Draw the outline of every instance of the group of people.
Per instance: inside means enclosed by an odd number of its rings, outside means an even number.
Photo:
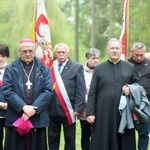
[[[122,45],[118,39],[113,38],[108,41],[106,48],[108,56],[108,60],[100,64],[99,61],[100,51],[94,48],[91,48],[85,53],[86,61],[84,65],[74,61],[69,58],[69,47],[64,43],[57,43],[54,48],[54,53],[56,60],[53,62],[55,75],[55,80],[49,68],[36,57],[36,49],[35,45],[31,39],[26,38],[21,40],[18,46],[18,51],[19,57],[13,62],[7,65],[7,60],[9,56],[9,48],[5,45],[0,45],[0,118],[0,150],[3,150],[3,142],[4,136],[3,127],[6,129],[4,145],[4,150],[59,150],[60,144],[60,137],[61,129],[63,129],[65,142],[64,149],[67,150],[75,150],[76,148],[75,144],[76,126],[76,118],[80,120],[81,130],[81,146],[82,150],[136,150],[135,133],[135,128],[129,128],[126,126],[123,134],[118,132],[119,125],[121,119],[121,115],[118,109],[121,96],[123,95],[127,97],[131,96],[129,85],[136,83],[143,86],[146,92],[146,96],[150,101],[150,60],[145,58],[146,46],[140,42],[134,43],[132,50],[132,55],[128,62],[121,60]],[[148,146],[149,138],[150,122],[145,122],[138,130],[138,150],[147,150]],[[55,83],[54,80],[59,82]]]

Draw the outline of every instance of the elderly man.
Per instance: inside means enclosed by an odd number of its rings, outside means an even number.
[[[68,46],[64,43],[59,43],[55,45],[54,51],[56,59],[54,62],[54,69],[56,77],[56,81],[57,79],[59,85],[58,86],[60,90],[58,90],[57,86],[54,90],[54,96],[50,104],[50,117],[49,138],[49,144],[50,150],[59,150],[60,138],[61,129],[61,125],[63,125],[64,136],[65,142],[65,150],[75,150],[75,119],[74,121],[75,116],[79,116],[82,113],[84,105],[85,95],[85,83],[83,70],[83,66],[77,62],[73,61],[69,58],[69,50]]]
[[[135,139],[135,130],[126,128],[124,134],[118,133],[118,130],[121,117],[120,113],[118,109],[119,104],[122,93],[126,95],[130,95],[129,87],[125,84],[131,84],[139,81],[139,78],[134,69],[133,65],[124,61],[120,60],[121,53],[122,49],[122,45],[118,39],[113,38],[108,41],[107,46],[108,60],[102,63],[95,67],[92,79],[88,98],[86,116],[87,114],[87,121],[93,125],[92,129],[91,136],[90,150],[98,150],[96,149],[105,150],[136,150]]]
[[[3,80],[3,94],[8,105],[6,120],[6,135],[5,146],[4,146],[6,150],[47,150],[46,128],[49,124],[49,118],[47,108],[50,102],[53,93],[52,89],[52,85],[51,76],[49,68],[44,65],[35,55],[35,44],[28,38],[24,38],[26,39],[21,40],[19,44],[18,50],[20,57],[15,60],[14,62],[7,66],[5,72]]]

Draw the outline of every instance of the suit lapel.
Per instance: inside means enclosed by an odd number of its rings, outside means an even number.
[[[61,75],[62,75],[68,71],[71,67],[72,62],[71,62],[70,58],[64,67],[61,73]]]

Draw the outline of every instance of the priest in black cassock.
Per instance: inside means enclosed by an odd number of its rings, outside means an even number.
[[[119,126],[121,117],[120,113],[118,110],[120,99],[122,92],[126,95],[129,95],[130,93],[128,86],[125,84],[131,84],[135,82],[139,82],[139,77],[136,72],[133,65],[120,59],[122,50],[122,46],[119,40],[113,38],[108,41],[107,46],[107,51],[109,58],[108,60],[102,63],[95,68],[92,79],[89,94],[87,105],[87,121],[92,124],[93,124],[92,129],[91,137],[90,150],[136,150],[135,137],[135,129],[127,129],[126,127],[124,134],[118,133]]]
[[[19,45],[18,50],[20,57],[10,64],[6,68],[3,80],[3,94],[5,99],[8,104],[6,120],[6,138],[4,146],[4,150],[47,150],[47,143],[46,128],[49,124],[49,118],[47,108],[50,102],[52,95],[52,82],[51,78],[50,69],[43,64],[35,55],[35,44],[28,38],[24,38],[26,39],[21,40]],[[14,122],[19,119],[19,122]]]

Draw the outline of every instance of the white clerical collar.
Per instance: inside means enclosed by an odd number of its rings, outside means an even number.
[[[109,61],[113,63],[115,65],[122,59],[117,60],[119,61],[113,62],[113,61],[109,59]]]

